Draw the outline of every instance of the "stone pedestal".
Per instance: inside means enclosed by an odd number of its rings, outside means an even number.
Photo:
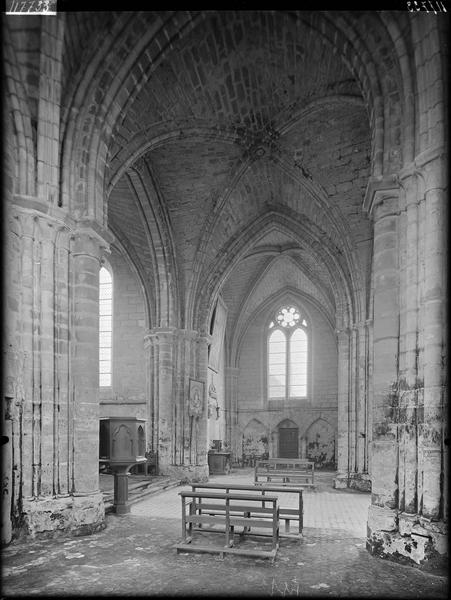
[[[130,513],[131,508],[128,499],[128,493],[129,471],[132,466],[140,463],[133,463],[134,464],[123,465],[113,465],[112,468],[114,472],[114,510],[116,514],[121,515]]]

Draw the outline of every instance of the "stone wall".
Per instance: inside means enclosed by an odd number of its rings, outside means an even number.
[[[237,388],[237,408],[238,420],[234,443],[235,451],[240,457],[243,435],[246,440],[249,436],[249,425],[256,420],[261,425],[268,442],[268,449],[271,456],[277,456],[278,449],[276,440],[271,443],[281,422],[288,419],[299,428],[299,452],[316,459],[318,466],[334,467],[336,463],[335,446],[337,427],[337,348],[335,335],[323,314],[310,303],[304,300],[299,309],[306,311],[309,317],[311,360],[308,395],[305,399],[288,401],[268,400],[267,393],[265,357],[267,328],[270,315],[276,310],[276,305],[255,317],[249,324],[242,342],[239,354]],[[321,445],[329,448],[326,453],[327,457],[320,456],[314,443],[312,426],[319,419],[329,425],[321,430]]]

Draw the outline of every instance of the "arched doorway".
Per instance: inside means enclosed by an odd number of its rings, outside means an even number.
[[[280,423],[278,427],[278,457],[283,458],[299,458],[299,430],[296,424],[292,421],[287,419]]]

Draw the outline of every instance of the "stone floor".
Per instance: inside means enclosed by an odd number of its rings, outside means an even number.
[[[331,475],[318,474],[316,490],[304,492],[304,535],[301,541],[283,538],[274,563],[264,559],[227,555],[222,559],[216,554],[177,553],[174,546],[181,538],[180,502],[179,491],[188,487],[173,488],[142,500],[131,507],[131,513],[124,516],[106,515],[107,528],[96,535],[75,538],[13,543],[3,550],[1,598],[31,597],[142,596],[234,596],[243,597],[280,596],[392,598],[447,598],[447,578],[429,574],[420,570],[372,557],[365,549],[365,523],[370,499],[369,494],[331,489]],[[213,481],[249,483],[253,480],[251,470],[243,470],[224,476],[211,477]],[[263,544],[262,539],[247,537],[242,543],[250,546]],[[285,494],[283,504],[295,501],[294,495]],[[220,535],[204,533],[205,539]]]

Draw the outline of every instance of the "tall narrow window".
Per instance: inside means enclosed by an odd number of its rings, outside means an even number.
[[[279,398],[284,397],[286,393],[286,345],[286,340],[284,334],[279,330],[274,330],[269,337],[268,354],[269,391],[269,397]]]
[[[269,323],[268,342],[268,399],[287,399],[302,398],[307,396],[308,354],[308,328],[306,319],[301,316],[301,312],[295,306],[286,306],[277,311],[274,319]]]
[[[101,267],[99,275],[99,386],[111,386],[112,372],[112,278],[110,273],[105,267]]]

